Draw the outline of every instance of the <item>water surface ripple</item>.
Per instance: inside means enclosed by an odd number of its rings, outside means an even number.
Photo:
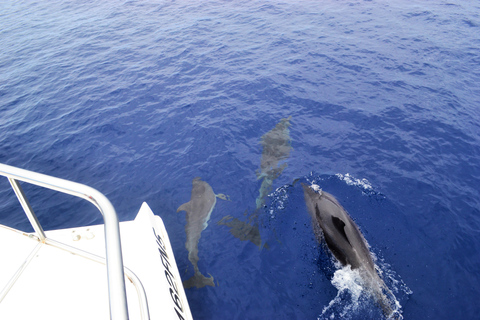
[[[480,197],[480,88],[480,7],[477,2],[369,1],[206,1],[40,1],[24,1],[0,3],[0,162],[88,184],[106,194],[116,208],[121,220],[133,219],[143,200],[166,222],[183,280],[193,275],[185,247],[185,216],[174,211],[189,199],[192,179],[197,176],[208,182],[216,193],[230,194],[231,202],[218,202],[199,243],[199,268],[213,274],[218,286],[186,290],[195,319],[316,319],[338,293],[332,284],[333,268],[327,253],[315,241],[299,184],[292,185],[295,179],[320,181],[320,186],[337,197],[360,227],[387,278],[399,281],[397,294],[405,319],[477,319],[480,290]],[[262,154],[261,137],[281,120],[290,116],[292,148],[285,168],[276,179],[261,220],[260,232],[269,244],[269,251],[233,237],[225,226],[215,224],[226,214],[241,220],[254,211],[261,183],[256,176]],[[87,205],[34,188],[25,188],[46,230],[102,222],[99,216]],[[29,229],[5,180],[0,181],[0,223],[15,227]],[[347,304],[335,306],[347,319],[382,318],[375,305],[366,301],[360,309]],[[371,193],[341,178],[347,174],[371,184]]]

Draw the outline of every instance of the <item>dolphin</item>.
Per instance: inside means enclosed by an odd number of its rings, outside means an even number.
[[[187,239],[185,245],[188,252],[188,257],[194,268],[194,275],[189,279],[183,282],[184,288],[190,288],[194,286],[200,288],[207,285],[211,286],[215,286],[213,276],[206,277],[199,271],[198,264],[199,259],[198,254],[198,244],[201,236],[201,232],[208,226],[208,222],[215,205],[217,197],[228,201],[228,196],[221,194],[216,195],[213,191],[212,187],[206,182],[197,177],[192,182],[192,188],[190,201],[181,205],[177,210],[177,212],[186,211],[186,222],[185,230]]]
[[[272,189],[273,181],[278,178],[283,171],[287,167],[287,163],[280,164],[280,162],[288,158],[291,150],[291,141],[289,128],[291,116],[290,117],[281,119],[274,128],[263,135],[260,142],[263,148],[260,166],[260,170],[257,173],[257,179],[263,179],[261,186],[259,190],[259,195],[256,200],[256,209],[259,209],[265,205],[265,199]]]
[[[392,293],[385,284],[376,271],[374,262],[365,239],[358,227],[346,211],[331,194],[321,190],[317,185],[309,186],[302,183],[305,200],[309,214],[311,215],[313,227],[318,240],[325,239],[328,248],[339,262],[344,266],[350,265],[352,270],[358,269],[366,289],[371,293],[387,318],[395,318],[398,316],[392,308],[389,300],[385,294],[386,293],[394,297]]]
[[[268,244],[262,242],[259,229],[259,217],[261,210],[265,205],[267,195],[271,192],[273,183],[280,175],[287,166],[287,163],[282,161],[288,159],[291,149],[291,141],[289,128],[291,116],[290,117],[281,119],[279,123],[272,129],[263,135],[260,140],[262,147],[262,154],[260,162],[260,169],[256,171],[257,180],[263,179],[259,190],[259,194],[256,200],[256,209],[249,216],[246,212],[248,222],[242,221],[229,215],[222,218],[217,224],[224,225],[230,228],[230,233],[242,241],[248,240],[260,248],[264,247],[268,248]]]

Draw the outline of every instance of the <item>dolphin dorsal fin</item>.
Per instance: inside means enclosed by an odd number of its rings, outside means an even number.
[[[177,210],[177,212],[184,211],[188,212],[190,210],[191,206],[190,201],[189,202],[182,204]]]
[[[339,233],[343,236],[346,241],[351,245],[346,234],[345,229],[346,224],[339,218],[334,216],[332,216],[332,222],[335,227]]]

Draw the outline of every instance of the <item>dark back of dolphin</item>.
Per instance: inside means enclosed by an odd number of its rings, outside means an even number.
[[[314,224],[318,224],[317,230],[321,230],[328,247],[337,259],[344,265],[351,265],[352,270],[363,266],[368,270],[374,271],[374,263],[367,246],[366,241],[356,225],[345,210],[332,195],[326,192],[322,191],[318,193],[308,186],[302,184],[303,186],[306,203]]]
[[[361,277],[383,311],[388,318],[396,318],[398,315],[393,310],[387,297],[384,293],[385,292],[394,297],[392,293],[377,274],[373,260],[366,241],[357,226],[345,210],[338,202],[333,195],[323,191],[317,192],[310,187],[302,183],[305,199],[309,214],[311,215],[314,229],[318,239],[324,238],[328,247],[338,261],[345,265],[350,265],[352,269],[359,269]]]

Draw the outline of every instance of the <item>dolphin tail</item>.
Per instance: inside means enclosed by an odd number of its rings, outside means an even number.
[[[198,271],[192,277],[185,281],[183,283],[184,288],[186,289],[194,287],[200,288],[204,287],[208,285],[209,286],[215,287],[214,279],[212,275],[208,274],[210,275],[210,277],[206,277]]]
[[[260,251],[263,247],[268,249],[268,244],[263,242],[262,241],[259,229],[258,224],[255,220],[253,223],[248,223],[240,220],[230,215],[227,215],[220,220],[217,224],[220,225],[224,225],[230,228],[230,233],[235,237],[242,241],[249,241],[256,245]]]

